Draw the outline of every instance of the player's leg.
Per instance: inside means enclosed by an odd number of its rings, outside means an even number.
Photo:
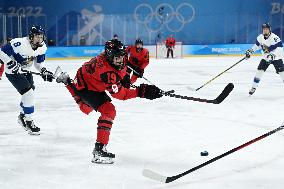
[[[171,48],[171,56],[173,59],[173,48]]]
[[[110,132],[112,127],[112,124],[116,114],[115,108],[111,102],[111,98],[104,92],[100,92],[90,91],[86,89],[77,90],[74,85],[71,81],[67,73],[63,73],[55,80],[59,83],[65,83],[66,87],[75,100],[77,104],[79,104],[81,111],[87,114],[93,109],[100,112],[101,114],[98,121],[97,126],[97,140],[95,144],[95,147],[93,151],[93,156],[92,162],[96,163],[100,163],[109,164],[113,163],[114,154],[107,152],[106,145],[108,144]],[[86,108],[81,108],[80,104],[84,106]]]
[[[35,89],[32,76],[31,74],[5,74],[8,79],[21,95],[20,109],[21,109],[20,115],[18,116],[18,120],[19,124],[25,128],[29,133],[30,134],[34,135],[38,135],[40,130],[40,128],[36,127],[33,121],[33,117],[32,116],[34,112],[34,89]]]
[[[97,138],[94,150],[93,151],[93,156],[94,156],[92,160],[93,163],[99,163],[110,164],[114,162],[113,159],[115,158],[115,154],[111,153],[106,150],[106,146],[109,142],[109,138],[113,122],[116,115],[116,111],[114,106],[111,102],[107,101],[102,105],[98,108],[98,110],[101,114],[101,116],[99,117],[97,125],[98,125],[97,130]]]
[[[0,59],[0,81],[2,78],[2,76],[4,72],[4,65],[1,61]]]
[[[252,95],[255,91],[258,86],[259,83],[264,73],[267,69],[269,67],[269,63],[263,59],[260,62],[258,68],[257,67],[257,71],[253,81],[252,87],[249,92],[250,95]]]
[[[273,64],[276,71],[276,74],[277,72],[280,76],[283,82],[284,82],[284,67],[283,60],[282,59],[276,60],[271,63]]]
[[[165,47],[167,48],[167,58],[169,58],[170,48],[169,47]]]
[[[116,115],[116,111],[114,106],[111,102],[111,100],[109,96],[104,92],[97,92],[85,90],[81,90],[83,91],[78,91],[78,94],[84,103],[88,104],[91,107],[97,111],[101,113],[101,115],[98,120],[97,125],[97,138],[93,152],[93,156],[94,156],[92,160],[93,163],[98,163],[109,164],[113,163],[113,158],[115,158],[115,155],[111,153],[106,150],[106,146],[108,143],[113,121]]]

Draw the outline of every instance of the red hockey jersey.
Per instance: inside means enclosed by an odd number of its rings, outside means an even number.
[[[96,57],[85,63],[78,70],[75,78],[74,83],[78,91],[79,90],[88,89],[88,90],[100,92],[109,91],[113,97],[122,100],[124,100],[137,97],[138,89],[127,89],[121,86],[120,82],[126,74],[126,67],[121,70],[117,70],[109,64],[106,58],[104,52]],[[126,63],[126,58],[125,61]]]
[[[169,47],[174,47],[176,43],[176,40],[172,37],[168,37],[166,40],[166,46]]]
[[[139,52],[136,51],[136,47],[134,46],[128,46],[126,50],[129,57],[129,63],[135,67],[139,67],[142,70],[146,69],[145,68],[149,63],[149,51],[145,48],[144,48]]]

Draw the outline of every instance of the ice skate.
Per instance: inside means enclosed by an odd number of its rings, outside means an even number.
[[[93,163],[102,164],[113,164],[114,162],[115,154],[108,152],[105,147],[107,146],[101,143],[97,142],[96,141],[95,147],[93,151],[93,154],[94,156],[92,160]]]
[[[249,92],[249,95],[251,95],[255,93],[256,89],[257,88],[252,87]]]
[[[19,113],[21,114],[18,117],[18,123],[31,135],[40,135],[39,130],[40,132],[40,128],[36,126],[35,125],[33,121],[29,121],[25,120],[25,115],[23,113]]]

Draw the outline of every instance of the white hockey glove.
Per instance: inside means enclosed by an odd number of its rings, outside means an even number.
[[[47,69],[43,67],[41,70],[41,75],[44,80],[44,81],[53,82],[51,81],[55,78],[54,77],[52,72],[47,70]]]
[[[270,63],[275,60],[275,56],[276,57],[273,53],[269,53],[266,58],[266,60],[269,64]]]
[[[14,74],[18,74],[19,73],[19,69],[21,66],[18,62],[14,61],[11,61],[7,63],[7,67],[10,71],[11,70],[12,73]]]
[[[253,53],[253,50],[252,49],[248,49],[247,51],[246,49],[245,55],[246,59],[249,59],[250,58],[252,53]]]

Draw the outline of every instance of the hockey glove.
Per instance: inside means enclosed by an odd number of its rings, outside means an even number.
[[[7,68],[12,71],[13,74],[18,74],[19,72],[20,64],[14,61],[11,61],[7,63]]]
[[[139,68],[138,66],[131,66],[134,71],[133,74],[137,76],[138,78],[142,78],[144,73],[144,70]]]
[[[275,60],[275,55],[271,53],[269,53],[266,58],[266,60],[269,64],[270,63]]]
[[[247,51],[246,49],[245,55],[246,59],[249,59],[250,58],[253,51],[254,50],[249,49]]]
[[[54,80],[53,73],[49,71],[45,68],[42,68],[41,71],[41,75],[44,80],[45,81],[52,82],[53,78]]]
[[[161,98],[163,96],[162,92],[159,88],[154,85],[143,84],[139,84],[141,85],[138,88],[138,97],[143,98],[144,98],[152,100],[157,98]]]
[[[124,78],[120,81],[122,86],[125,88],[129,89],[131,85],[130,79],[130,75],[128,74],[126,74]]]

